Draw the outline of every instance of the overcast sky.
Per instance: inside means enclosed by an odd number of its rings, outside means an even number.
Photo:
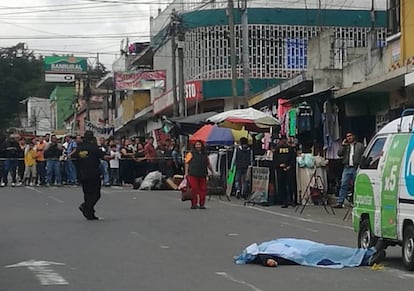
[[[42,55],[61,54],[70,54],[87,57],[94,61],[98,51],[100,61],[109,69],[119,53],[121,40],[129,37],[130,42],[149,41],[149,17],[157,15],[158,8],[164,9],[173,0],[37,0],[14,0],[8,1],[2,0],[0,4],[0,47],[8,47],[21,42],[27,43],[28,48]],[[278,3],[282,7],[296,5],[312,8],[320,6],[327,8],[357,9],[361,7],[371,7],[371,0],[249,0],[249,6],[271,7]],[[386,0],[375,0],[376,6],[385,7]],[[226,0],[215,0],[220,3],[226,3]],[[177,0],[179,6],[184,2]],[[200,3],[203,0],[192,0]]]
[[[77,56],[84,56],[94,58],[98,51],[100,60],[109,70],[118,53],[119,56],[120,42],[128,36],[130,41],[149,41],[149,15],[156,15],[157,8],[164,8],[172,0],[35,0],[0,1],[0,47],[8,47],[21,42],[27,43],[28,48],[43,55],[60,54],[73,54]]]

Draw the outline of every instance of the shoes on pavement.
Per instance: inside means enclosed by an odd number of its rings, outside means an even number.
[[[337,204],[333,206],[333,208],[340,209],[340,208],[344,208],[343,205],[344,204]]]
[[[86,220],[100,220],[102,219],[94,215],[86,218],[88,219]]]
[[[200,204],[199,209],[205,209],[207,208],[203,205],[201,206]]]
[[[195,206],[191,206],[191,209],[197,209],[199,207]]]
[[[11,185],[11,187],[15,187],[16,185],[16,183],[12,182]]]
[[[282,205],[281,208],[288,208],[288,205]]]
[[[82,213],[85,218],[89,218],[88,217],[86,214],[83,203],[77,208],[82,212]]]
[[[1,182],[0,187],[5,187],[7,185],[3,182]]]
[[[385,250],[380,250],[370,257],[368,261],[368,265],[371,266],[375,264],[377,264],[384,260],[386,256],[386,254]]]

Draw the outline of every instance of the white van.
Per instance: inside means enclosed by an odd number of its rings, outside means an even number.
[[[380,238],[384,243],[385,247],[398,245],[402,245],[402,257],[405,267],[410,270],[414,270],[414,130],[414,115],[406,116],[408,114],[414,114],[414,109],[407,109],[402,113],[401,117],[389,123],[380,130],[370,142],[363,155],[354,185],[354,197],[353,220],[354,229],[358,234],[358,247],[368,248],[375,245]]]

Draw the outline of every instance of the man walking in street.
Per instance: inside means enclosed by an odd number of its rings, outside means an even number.
[[[79,207],[79,209],[87,220],[100,220],[95,214],[95,210],[94,208],[101,196],[101,178],[100,163],[101,159],[109,160],[110,156],[103,151],[99,149],[98,145],[92,131],[86,131],[82,142],[78,146],[74,156],[75,156],[77,160],[76,164],[78,168],[78,173],[84,196],[84,202]]]
[[[356,141],[354,136],[352,132],[348,132],[345,139],[343,141],[341,146],[338,151],[338,156],[342,158],[342,162],[344,166],[343,172],[342,173],[341,184],[339,192],[339,196],[336,204],[333,208],[343,208],[343,204],[349,189],[355,178],[357,168],[361,160],[362,155],[364,151],[364,147],[362,143]]]

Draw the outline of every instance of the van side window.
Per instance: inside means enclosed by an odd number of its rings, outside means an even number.
[[[361,163],[360,168],[363,169],[377,169],[379,162],[380,159],[383,154],[383,149],[386,139],[385,137],[381,137],[383,138],[378,138],[374,143],[370,149],[367,155],[363,157],[363,161]]]

